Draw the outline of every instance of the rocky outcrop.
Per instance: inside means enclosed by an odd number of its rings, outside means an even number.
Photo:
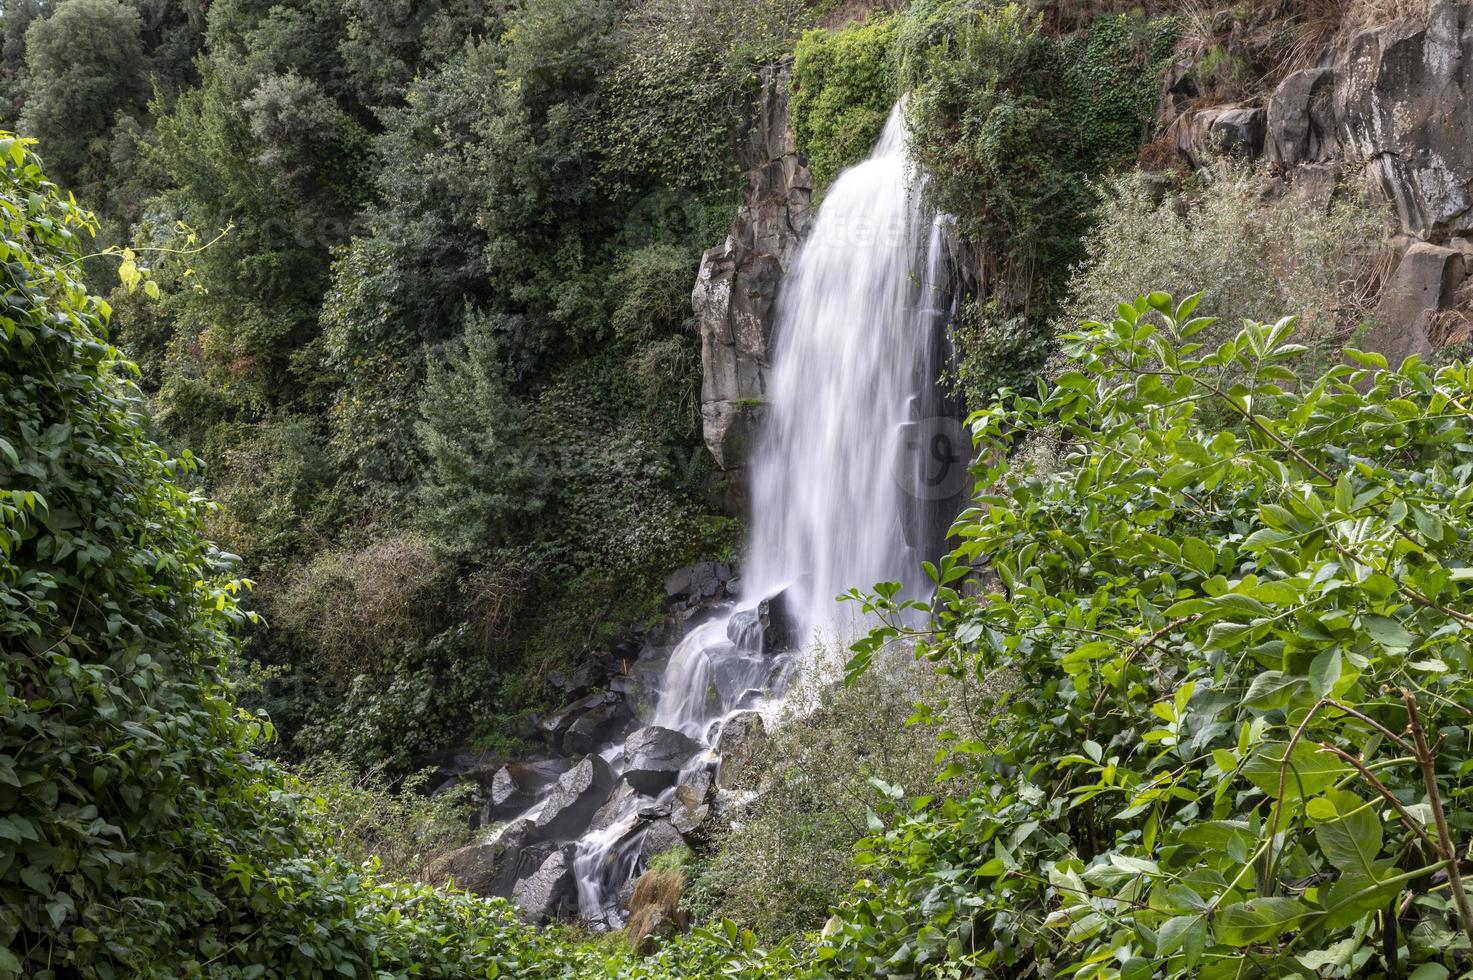
[[[1426,26],[1404,23],[1363,30],[1352,37],[1335,69],[1335,113],[1345,157],[1368,164],[1397,212],[1405,231],[1424,238],[1460,233],[1473,228],[1473,68],[1473,5],[1444,0],[1432,9]]]
[[[481,824],[487,825],[525,811],[542,797],[570,767],[570,761],[563,759],[529,759],[512,762],[499,768],[493,777],[488,799],[481,812]]]
[[[519,876],[519,857],[534,831],[533,821],[526,820],[507,826],[491,839],[461,848],[445,856],[432,868],[431,879],[442,882],[453,880],[458,887],[485,896],[509,896]]]
[[[777,65],[763,70],[760,90],[739,129],[738,156],[747,184],[739,211],[724,242],[704,253],[692,297],[695,324],[702,341],[702,416],[705,441],[720,469],[737,475],[747,461],[763,414],[771,334],[779,285],[811,223],[812,182],[806,162],[798,153],[788,118],[788,65]]]
[[[575,899],[571,846],[565,846],[557,849],[547,856],[534,872],[516,882],[510,896],[512,903],[517,906],[524,920],[533,925],[541,925],[564,913]]]
[[[632,717],[626,698],[615,690],[602,690],[585,696],[543,720],[539,727],[539,733],[550,746],[574,755],[589,752],[597,745],[611,737],[621,726],[629,723]]]
[[[1251,160],[1259,156],[1263,148],[1265,135],[1265,111],[1258,107],[1226,106],[1185,112],[1174,125],[1177,150],[1195,167],[1204,166],[1213,156],[1222,154]]]
[[[1317,67],[1294,72],[1287,76],[1270,98],[1266,118],[1266,155],[1268,162],[1282,171],[1304,164],[1328,161],[1338,154],[1335,130],[1334,98],[1335,74],[1332,67]]]
[[[798,637],[798,626],[787,599],[787,593],[783,592],[759,602],[755,607],[734,613],[727,626],[727,638],[739,649],[748,652],[769,654],[789,649]]]

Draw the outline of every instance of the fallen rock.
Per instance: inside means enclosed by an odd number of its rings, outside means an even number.
[[[1455,293],[1466,276],[1466,259],[1461,251],[1418,241],[1407,250],[1383,293],[1373,318],[1373,326],[1358,343],[1361,348],[1382,354],[1393,369],[1411,354],[1429,355],[1433,349],[1428,334],[1428,325],[1432,314],[1451,305]]]
[[[541,925],[558,916],[573,895],[574,887],[571,847],[561,847],[552,852],[532,874],[516,882],[511,894],[511,902],[517,906],[524,920],[533,925]]]
[[[732,716],[724,725],[716,747],[720,758],[716,784],[724,789],[756,789],[760,780],[760,772],[756,762],[767,746],[768,738],[762,716],[757,711],[744,711]]]
[[[588,755],[577,765],[561,776],[544,801],[535,821],[537,834],[544,839],[566,839],[582,832],[613,788],[613,775],[607,763],[599,755]]]
[[[507,897],[518,879],[518,861],[522,851],[534,829],[533,821],[523,820],[509,826],[492,839],[455,850],[438,861],[429,874],[431,879],[442,883],[453,879],[457,886],[480,895]]]
[[[623,780],[640,793],[653,796],[673,785],[684,766],[703,749],[700,743],[677,731],[659,726],[648,726],[633,733],[625,740]]]

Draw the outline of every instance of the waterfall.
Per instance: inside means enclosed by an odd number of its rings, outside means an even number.
[[[834,180],[778,300],[767,416],[752,462],[753,524],[739,602],[689,631],[672,653],[662,679],[652,724],[680,731],[707,748],[687,765],[684,775],[707,768],[727,717],[740,709],[773,709],[796,662],[822,648],[837,658],[860,627],[858,606],[834,598],[851,587],[869,588],[878,581],[899,581],[912,595],[921,593],[922,532],[940,495],[925,477],[929,414],[936,414],[936,344],[946,286],[940,222],[927,217],[906,151],[903,115],[897,104],[870,156]],[[651,800],[630,794],[617,821],[588,833],[579,843],[573,861],[581,914],[592,922],[616,918],[617,890],[637,871],[641,834],[628,835]],[[775,656],[761,647],[757,608],[768,599],[786,623],[791,654]],[[654,804],[668,803],[676,791],[670,788]]]

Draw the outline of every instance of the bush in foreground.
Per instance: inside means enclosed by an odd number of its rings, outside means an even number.
[[[861,890],[843,911],[843,928],[817,955],[846,975],[1149,977],[1461,977],[1473,961],[1473,921],[1463,880],[1470,832],[1473,582],[1473,369],[1460,363],[1434,371],[1414,358],[1393,371],[1376,355],[1354,353],[1317,379],[1296,379],[1292,320],[1247,324],[1215,350],[1192,344],[1212,322],[1154,292],[1074,337],[1070,368],[1047,393],[1010,398],[975,416],[981,495],[954,527],[960,545],[942,564],[924,653],[942,673],[984,679],[1001,670],[1019,682],[981,705],[989,730],[955,745],[942,777],[969,773],[980,788],[969,796],[928,805],[867,845],[862,858],[894,883]],[[986,596],[957,584],[984,563],[997,578]],[[858,647],[853,671],[898,630],[887,626]],[[894,616],[888,587],[870,605]],[[1056,451],[1015,455],[1036,440]],[[1015,460],[1053,457],[1051,466],[1020,465]],[[1204,428],[1198,413],[1233,423]]]

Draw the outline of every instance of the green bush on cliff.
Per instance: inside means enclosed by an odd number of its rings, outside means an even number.
[[[799,149],[807,156],[816,188],[826,187],[840,171],[868,155],[881,131],[897,96],[893,49],[897,26],[894,17],[876,16],[868,21],[833,30],[815,29],[804,34],[795,48],[790,105],[791,121]]]

